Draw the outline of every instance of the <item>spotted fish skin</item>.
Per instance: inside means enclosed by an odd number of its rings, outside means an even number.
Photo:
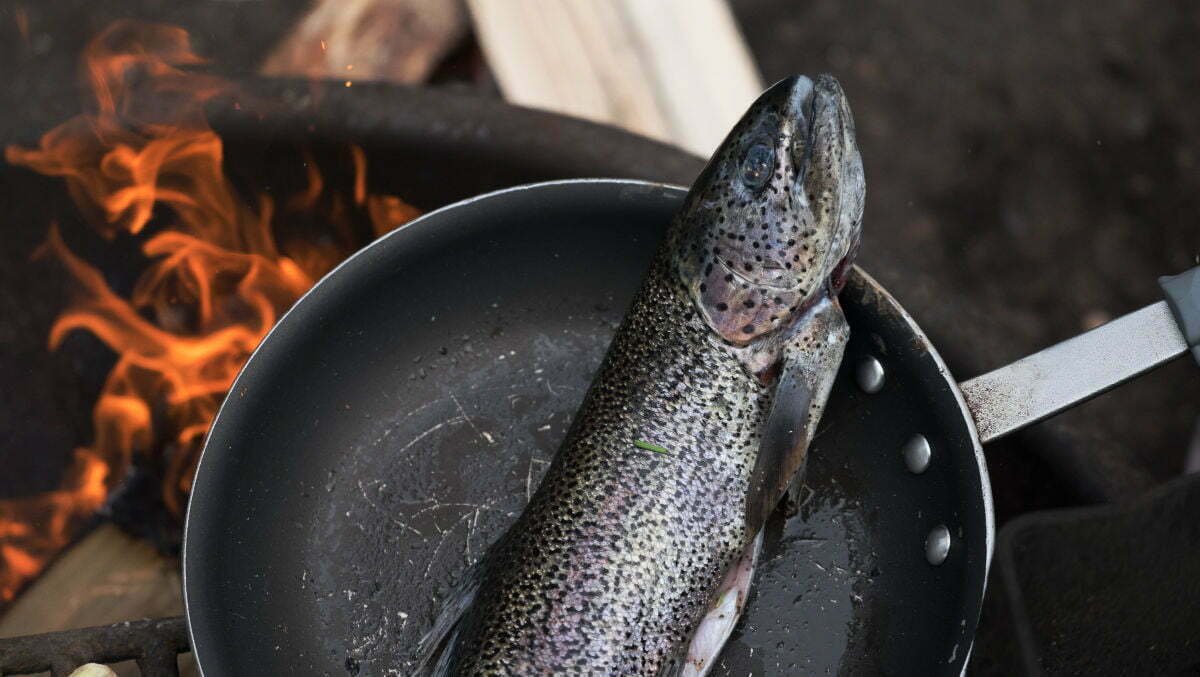
[[[452,618],[443,618],[425,642],[427,665],[453,675],[518,674],[656,675],[679,670],[692,636],[733,563],[743,554],[802,462],[849,333],[835,297],[857,245],[862,209],[863,178],[846,99],[832,76],[782,80],[761,96],[729,135],[695,185],[671,226],[555,459],[522,515],[470,574]]]

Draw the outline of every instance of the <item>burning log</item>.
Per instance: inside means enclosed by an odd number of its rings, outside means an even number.
[[[83,52],[94,108],[49,131],[35,148],[7,147],[4,159],[50,176],[62,177],[75,206],[96,231],[115,246],[138,244],[145,266],[130,289],[114,288],[99,270],[72,252],[54,225],[39,254],[57,261],[76,287],[75,299],[52,326],[48,345],[54,350],[74,330],[93,334],[118,355],[93,410],[94,435],[90,444],[79,448],[59,490],[0,504],[0,604],[5,602],[57,552],[131,474],[139,480],[122,494],[151,496],[159,531],[177,540],[194,467],[208,427],[240,367],[281,314],[327,270],[364,243],[412,218],[418,212],[396,197],[368,193],[365,156],[359,148],[347,151],[355,172],[353,195],[328,194],[320,170],[309,161],[307,189],[278,202],[264,194],[247,201],[224,172],[222,139],[206,124],[205,105],[222,98],[237,107],[240,95],[231,85],[200,70],[204,60],[192,50],[185,30],[122,20],[100,33]],[[324,225],[315,236],[292,226],[294,221]]]

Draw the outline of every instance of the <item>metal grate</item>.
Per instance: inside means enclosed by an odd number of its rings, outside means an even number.
[[[143,677],[178,676],[178,655],[190,650],[184,617],[167,618],[120,622],[112,625],[91,627],[4,639],[0,639],[0,675],[30,674],[49,670],[54,677],[66,677],[80,665],[91,662],[108,664],[134,659]]]

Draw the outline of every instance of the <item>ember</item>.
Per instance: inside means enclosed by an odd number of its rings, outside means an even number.
[[[74,117],[43,136],[37,148],[7,147],[6,161],[64,179],[71,198],[87,221],[108,240],[136,237],[148,262],[133,288],[125,295],[109,287],[100,271],[71,252],[53,224],[40,254],[59,262],[76,285],[76,298],[51,327],[49,346],[54,350],[74,329],[92,333],[118,354],[93,411],[92,444],[78,449],[58,491],[0,503],[0,602],[9,601],[103,504],[138,455],[156,456],[165,470],[161,501],[177,517],[181,517],[202,442],[224,395],[246,359],[282,313],[322,275],[363,242],[353,224],[366,221],[378,236],[413,218],[418,212],[397,197],[367,193],[366,157],[358,146],[349,150],[355,174],[352,196],[326,195],[324,179],[313,161],[306,162],[308,188],[277,205],[264,194],[252,205],[242,198],[224,173],[222,140],[206,123],[203,106],[218,97],[237,96],[232,85],[195,69],[205,61],[193,52],[185,30],[121,20],[96,37],[84,52],[84,70],[94,97],[95,111]],[[331,226],[317,238],[288,231],[288,220],[319,221]]]

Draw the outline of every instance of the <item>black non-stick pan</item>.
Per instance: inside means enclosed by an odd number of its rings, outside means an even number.
[[[204,674],[405,674],[415,642],[429,626],[445,592],[519,513],[564,434],[664,228],[685,195],[681,188],[631,181],[585,180],[542,184],[492,193],[426,215],[359,252],[323,279],[282,319],[245,366],[214,423],[193,486],[184,543],[184,588],[193,649]],[[911,317],[870,277],[858,270],[841,297],[853,331],[849,348],[810,456],[799,514],[774,518],[748,609],[715,674],[861,673],[958,674],[966,664],[981,604],[993,543],[992,505],[981,443],[1039,419],[1184,352],[1197,331],[1181,330],[1163,302],[960,386]]]

